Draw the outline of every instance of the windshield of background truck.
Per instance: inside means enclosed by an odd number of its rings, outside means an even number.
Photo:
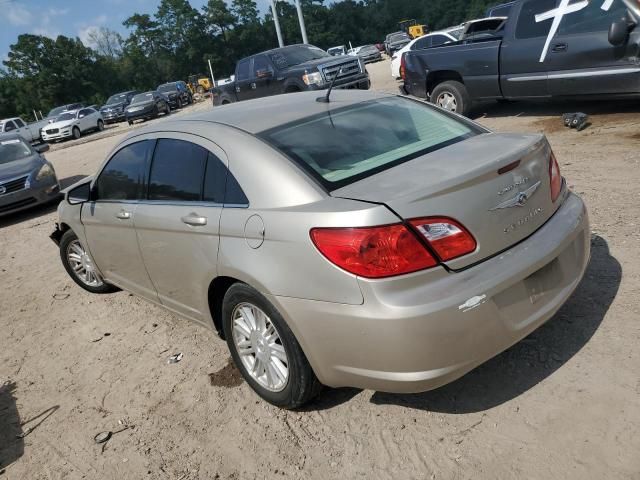
[[[300,46],[294,46],[281,49],[269,54],[269,56],[274,65],[279,69],[285,69],[292,66],[301,64],[310,61],[327,57],[331,57],[331,55],[324,51],[316,47]]]

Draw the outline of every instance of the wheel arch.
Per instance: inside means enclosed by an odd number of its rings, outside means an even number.
[[[223,339],[225,339],[222,321],[222,306],[225,295],[229,288],[236,283],[246,283],[236,278],[225,276],[218,276],[211,281],[208,288],[208,304],[214,327],[219,336]]]
[[[430,72],[429,73],[426,80],[426,89],[427,95],[430,95],[437,86],[442,83],[446,81],[452,80],[457,81],[464,85],[465,83],[463,78],[461,74],[454,70],[442,70],[438,71]]]

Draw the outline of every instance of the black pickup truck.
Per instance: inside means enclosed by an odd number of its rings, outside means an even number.
[[[363,62],[358,57],[348,56],[333,56],[313,45],[300,44],[274,49],[245,58],[237,62],[234,81],[211,89],[214,106],[245,100],[291,92],[326,89],[335,78],[335,88],[348,88],[369,89],[370,85],[369,77]]]
[[[402,88],[405,93],[428,99],[446,109],[463,114],[467,113],[473,101],[499,99],[511,100],[580,97],[594,98],[640,96],[640,28],[636,28],[639,20],[632,5],[635,0],[594,0],[569,4],[570,11],[563,9],[560,0],[518,0],[512,6],[505,24],[492,35],[470,41],[458,42],[428,49],[407,52],[403,57],[404,83]],[[557,26],[551,25],[558,16],[561,20]]]

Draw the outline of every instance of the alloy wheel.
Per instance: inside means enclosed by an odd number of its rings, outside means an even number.
[[[279,334],[275,326],[271,321],[268,315],[255,305],[245,302],[237,305],[232,312],[233,343],[242,362],[247,372],[259,385],[272,392],[282,391],[286,387],[289,377],[289,363],[287,355]]]
[[[77,239],[70,242],[67,248],[66,257],[76,277],[84,284],[91,287],[101,287],[104,283],[101,277],[95,269],[93,262],[81,243]]]

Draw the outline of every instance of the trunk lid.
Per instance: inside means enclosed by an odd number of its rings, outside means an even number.
[[[504,250],[529,236],[545,223],[559,205],[554,205],[551,200],[549,169],[551,149],[544,135],[501,134],[490,133],[477,136],[399,165],[334,191],[332,196],[385,204],[403,219],[437,216],[450,217],[465,226],[478,243],[475,252],[445,263],[452,269],[464,268]]]

